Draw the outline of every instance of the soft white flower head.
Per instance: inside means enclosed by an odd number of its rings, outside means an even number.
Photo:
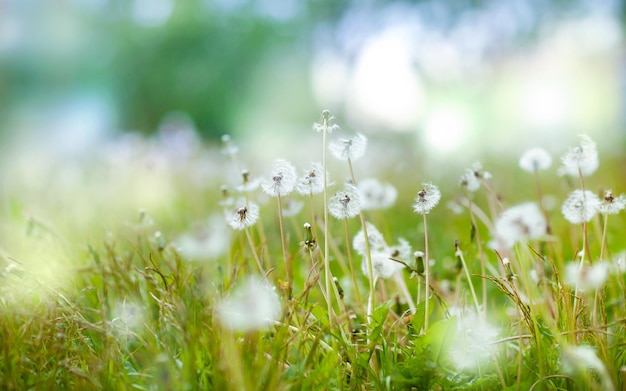
[[[404,265],[390,259],[391,257],[403,260],[408,263],[412,253],[412,250],[409,243],[401,237],[397,246],[389,247],[380,232],[371,223],[367,222],[366,225],[370,247],[370,252],[371,256],[374,279],[382,278],[387,279],[404,267]],[[367,258],[367,252],[365,244],[365,236],[362,228],[355,236],[353,240],[353,247],[358,254],[362,256],[363,260],[362,265],[362,270],[365,275],[369,277]]]
[[[385,241],[383,236],[380,232],[374,225],[369,222],[366,222],[366,227],[370,249],[371,252],[385,252],[388,246]],[[364,230],[362,229],[353,237],[353,247],[358,254],[362,256],[366,256],[367,250],[366,251],[365,237]]]
[[[570,149],[562,158],[563,167],[564,173],[573,176],[578,176],[581,174],[587,176],[595,172],[599,164],[598,159],[598,155],[595,142],[585,135],[580,136],[581,141],[579,146]]]
[[[241,192],[251,192],[257,189],[261,183],[261,179],[259,178],[250,179],[250,172],[247,170],[242,170],[242,184],[237,185],[236,189]]]
[[[588,376],[588,370],[592,369],[603,375],[607,372],[605,365],[596,354],[595,349],[589,346],[583,345],[578,346],[568,346],[563,348],[562,353],[562,368],[564,372],[570,374],[583,373]]]
[[[590,221],[596,214],[599,210],[600,204],[599,198],[592,192],[588,190],[583,191],[579,189],[572,192],[564,202],[562,206],[562,212],[567,221],[573,224],[579,224]]]
[[[228,236],[229,231],[225,229],[225,222],[219,214],[215,214],[209,218],[207,223],[197,227],[181,235],[176,239],[174,244],[177,250],[185,257],[192,260],[207,259],[213,259],[225,253],[227,249]]]
[[[414,212],[422,215],[427,214],[437,205],[441,198],[441,194],[437,186],[430,183],[425,183],[423,189],[418,192],[413,207]]]
[[[332,133],[332,132],[340,129],[340,127],[336,124],[334,122],[335,117],[331,115],[329,110],[323,110],[322,112],[321,119],[319,123],[314,123],[312,127],[317,133],[325,131],[328,133]]]
[[[600,204],[599,208],[599,212],[603,214],[617,214],[626,207],[626,197],[622,194],[616,197],[613,194],[611,190],[607,190]]]
[[[254,202],[248,201],[246,205],[245,199],[238,204],[242,205],[229,214],[228,218],[228,224],[236,230],[242,230],[255,224],[259,216],[259,208]]]
[[[379,209],[386,209],[392,206],[395,202],[397,198],[397,189],[390,184],[380,182],[374,178],[368,178],[360,181],[358,184],[358,188],[361,194],[362,204],[362,209],[366,210]]]
[[[465,187],[468,191],[472,192],[477,191],[480,187],[481,182],[479,181],[482,179],[486,180],[491,178],[491,174],[489,172],[483,171],[481,162],[475,162],[470,169],[466,169],[465,173],[461,177],[459,183],[461,187]]]
[[[347,139],[343,139],[330,143],[328,147],[329,150],[337,159],[346,161],[347,160],[355,161],[364,156],[367,145],[367,137],[360,133],[357,133],[354,137]]]
[[[303,176],[299,178],[296,185],[296,189],[300,194],[305,195],[317,194],[322,192],[324,187],[324,173],[323,166],[319,163],[311,163],[311,168],[305,172]],[[327,171],[326,176],[327,186],[331,186],[330,178]]]
[[[604,284],[608,277],[610,266],[607,262],[602,261],[588,266],[584,266],[581,268],[580,262],[575,262],[569,263],[566,267],[565,279],[566,283],[572,287],[578,287],[578,291],[593,291],[598,288],[599,288]]]
[[[361,212],[361,203],[359,191],[354,185],[347,184],[342,191],[338,192],[329,199],[328,206],[328,210],[331,215],[338,219],[343,219],[355,217]]]
[[[145,307],[139,304],[123,300],[123,301],[113,304],[111,311],[112,318],[110,322],[111,327],[119,334],[124,336],[131,337],[135,336],[142,326],[144,324],[146,311]]]
[[[262,184],[262,190],[267,194],[275,197],[279,195],[283,196],[287,195],[293,191],[297,180],[297,176],[295,168],[288,162],[278,158],[274,163],[270,180],[266,181]]]
[[[303,208],[304,204],[305,203],[301,201],[288,198],[284,200],[282,209],[282,213],[284,217],[288,217],[295,216],[300,213],[300,212]]]
[[[542,148],[537,147],[535,148],[531,148],[524,152],[519,161],[519,166],[524,170],[528,172],[533,173],[536,171],[548,169],[552,163],[552,158],[546,150]]]
[[[497,346],[492,344],[500,333],[500,329],[492,325],[470,308],[461,308],[457,306],[453,306],[448,309],[449,315],[457,317],[457,332],[451,345],[449,352],[452,362],[460,369],[473,369],[488,361]]]
[[[546,234],[547,224],[545,218],[536,203],[528,202],[510,208],[501,213],[495,223],[495,236],[498,243],[505,248],[510,248],[517,242],[530,239],[536,239]]]
[[[224,134],[221,138],[223,145],[221,152],[226,155],[233,155],[237,154],[239,150],[238,146],[233,143],[231,138],[230,135]]]
[[[236,331],[246,332],[267,329],[272,323],[280,318],[281,314],[281,306],[279,298],[274,288],[265,281],[255,278],[250,278],[236,289],[231,296],[222,300],[216,307],[216,314],[221,324],[227,328]]]

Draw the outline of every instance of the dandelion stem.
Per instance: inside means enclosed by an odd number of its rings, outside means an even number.
[[[348,218],[344,219],[344,223],[346,242],[346,248],[348,259],[349,266],[352,279],[354,286],[355,293],[358,304],[361,308],[363,304],[354,268],[351,249],[349,232],[348,227]]]
[[[256,262],[260,272],[263,276],[266,276],[266,272],[264,270],[261,262],[256,251],[248,226],[245,229],[247,239],[252,252],[254,258]]]
[[[458,256],[462,263],[471,292],[474,302],[477,314],[480,314],[480,307],[476,294],[471,278],[471,277],[462,252],[458,246],[458,242],[456,246],[457,250],[455,255]]]
[[[277,194],[278,209],[279,219],[279,226],[280,230],[281,238],[282,249],[286,272],[288,286],[287,289],[287,299],[290,300],[292,296],[293,282],[293,274],[291,268],[291,264],[290,259],[287,248],[285,235],[284,230],[284,225],[282,209],[282,204],[281,195]]]
[[[425,305],[424,330],[425,334],[428,330],[429,322],[429,305],[430,287],[429,252],[428,243],[428,239],[427,222],[426,213],[423,214],[424,230],[424,244],[425,252],[424,250],[425,282]]]
[[[325,282],[327,297],[327,307],[329,323],[329,330],[332,334],[333,310],[330,296],[331,282],[332,278],[329,261],[329,249],[328,214],[327,179],[327,169],[326,148],[328,127],[329,125],[330,113],[326,110],[324,110],[322,116],[323,127],[322,131],[323,145],[323,152],[322,156],[323,164],[323,190],[324,212],[324,260]]]
[[[372,263],[370,246],[364,214],[361,210],[359,216],[363,232],[366,251],[366,257],[369,279],[369,292],[367,312],[367,321],[369,325],[372,319],[371,318],[373,308],[375,289],[375,283],[373,275],[373,265]],[[352,182],[354,186],[356,186],[356,182],[350,158],[347,159]]]

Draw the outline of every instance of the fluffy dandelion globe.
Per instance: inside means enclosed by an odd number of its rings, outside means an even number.
[[[600,200],[593,192],[586,190],[584,191],[579,189],[573,191],[564,202],[562,206],[562,213],[567,221],[573,224],[579,224],[588,222],[598,213],[600,206]]]
[[[607,190],[599,206],[599,212],[602,214],[617,214],[626,207],[626,197],[622,194],[616,197],[613,194],[611,190]]]
[[[263,191],[267,194],[274,197],[279,196],[286,196],[294,190],[297,179],[296,169],[288,162],[278,158],[274,163],[270,180],[266,180],[261,186]]]
[[[329,199],[328,206],[328,210],[332,216],[338,219],[343,219],[355,217],[361,212],[361,205],[360,194],[357,188],[353,185],[347,184],[342,191],[338,192]]]
[[[477,191],[480,188],[481,180],[482,179],[486,180],[491,178],[491,174],[483,170],[481,162],[475,162],[471,168],[467,169],[461,177],[459,182],[460,186],[466,188],[468,191],[473,192]]]
[[[236,331],[246,332],[267,329],[272,323],[280,318],[282,310],[279,298],[274,288],[265,281],[257,278],[250,278],[236,289],[231,296],[222,300],[216,307],[216,313],[221,324],[227,328]]]
[[[547,223],[539,208],[535,203],[529,202],[512,207],[504,211],[498,218],[495,223],[495,235],[498,243],[505,248],[510,248],[517,242],[529,239],[536,239],[546,234],[547,228]]]
[[[327,149],[339,160],[347,161],[348,160],[355,161],[364,156],[367,146],[367,138],[363,134],[357,133],[354,137],[347,139],[343,139],[330,143]]]
[[[437,186],[429,183],[425,183],[423,189],[419,191],[415,200],[413,207],[414,212],[422,215],[427,214],[438,204],[441,198],[441,194]]]
[[[524,152],[519,161],[519,166],[524,170],[531,173],[542,170],[546,170],[551,166],[552,162],[552,158],[546,150],[542,148],[537,147],[535,148],[531,148]]]
[[[322,192],[324,187],[324,173],[323,166],[319,163],[311,163],[311,168],[305,172],[303,176],[298,179],[296,186],[296,191],[303,195],[308,195],[317,194]],[[329,177],[328,172],[326,172],[326,178],[327,186],[330,186],[331,184]]]
[[[390,184],[381,182],[374,178],[368,178],[360,181],[358,184],[358,188],[361,194],[362,204],[362,208],[365,210],[382,209],[386,209],[392,206],[396,201],[398,193],[395,187]]]
[[[586,135],[580,135],[581,140],[579,146],[572,148],[562,157],[563,172],[571,176],[587,176],[595,172],[599,165],[598,158],[598,154],[595,142]]]
[[[239,203],[243,205],[232,212],[228,218],[228,223],[233,229],[238,230],[242,230],[255,224],[259,216],[259,207],[254,203],[250,201],[246,203],[245,200]]]

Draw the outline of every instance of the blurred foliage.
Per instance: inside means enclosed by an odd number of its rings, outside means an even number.
[[[322,28],[334,35],[346,14],[367,10],[373,30],[378,24],[376,10],[397,5],[419,5],[427,19],[443,28],[453,25],[460,15],[488,6],[494,2],[470,0],[449,2],[425,1],[346,1],[312,0],[284,3],[298,10],[284,19],[262,13],[265,1],[225,1],[193,0],[171,3],[172,13],[163,24],[150,27],[142,26],[132,17],[137,1],[110,0],[53,4],[36,1],[0,5],[0,13],[8,11],[2,23],[9,23],[12,16],[25,26],[33,26],[33,33],[19,43],[19,47],[0,53],[0,117],[8,118],[21,109],[21,102],[52,103],[74,92],[93,92],[106,98],[114,110],[118,127],[148,133],[154,131],[165,114],[177,110],[187,112],[194,120],[200,133],[206,136],[216,136],[230,131],[244,101],[258,86],[253,82],[258,72],[268,72],[260,64],[281,62],[283,58],[295,61],[304,68],[310,66],[310,55],[317,44],[315,32]],[[566,2],[559,0],[544,1],[528,0],[538,10],[533,16],[535,31],[539,29],[542,20],[585,7],[585,1]],[[520,39],[533,39],[531,33]],[[69,41],[69,49],[63,45]]]

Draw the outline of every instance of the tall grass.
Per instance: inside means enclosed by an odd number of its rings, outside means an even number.
[[[421,213],[410,197],[424,197],[431,181],[452,176],[427,177],[427,173],[401,173],[402,181],[393,181],[400,197],[391,208],[382,210],[361,209],[334,220],[328,213],[328,202],[345,184],[333,185],[327,177],[326,147],[342,137],[326,111],[319,126],[324,138],[305,160],[321,160],[323,191],[300,196],[308,204],[303,212],[286,212],[286,201],[299,195],[278,192],[278,203],[265,203],[263,195],[246,172],[242,183],[231,182],[218,203],[219,184],[188,188],[168,200],[170,207],[134,217],[127,207],[95,197],[90,234],[66,226],[60,210],[47,214],[60,220],[47,221],[28,215],[28,193],[18,187],[3,194],[0,258],[0,390],[35,389],[230,389],[241,390],[352,389],[558,390],[569,389],[617,390],[626,388],[626,325],[623,240],[626,230],[620,207],[609,212],[599,205],[624,203],[617,188],[622,185],[609,168],[584,174],[584,189],[598,191],[598,206],[592,206],[587,195],[576,208],[596,207],[586,222],[571,221],[561,206],[577,187],[576,181],[547,172],[515,175],[527,189],[537,184],[537,195],[522,198],[516,184],[505,178],[521,169],[509,161],[488,167],[493,177],[474,165],[459,182],[441,183],[442,202]],[[231,138],[226,138],[228,156],[216,156],[212,168],[222,179],[246,166],[259,166],[238,153]],[[349,178],[348,188],[367,176],[358,166],[364,160],[382,158],[367,153],[359,162],[349,157],[347,170],[328,173],[334,178]],[[199,216],[218,215],[217,224],[193,228]],[[358,199],[338,192],[343,206]],[[268,171],[263,186],[278,179]],[[188,165],[172,176],[189,175]],[[101,215],[109,205],[114,216]],[[540,199],[534,208],[523,203]],[[369,292],[366,306],[360,292]],[[547,193],[558,201],[551,207]],[[103,171],[95,163],[89,172]],[[603,190],[614,187],[616,196]]]

